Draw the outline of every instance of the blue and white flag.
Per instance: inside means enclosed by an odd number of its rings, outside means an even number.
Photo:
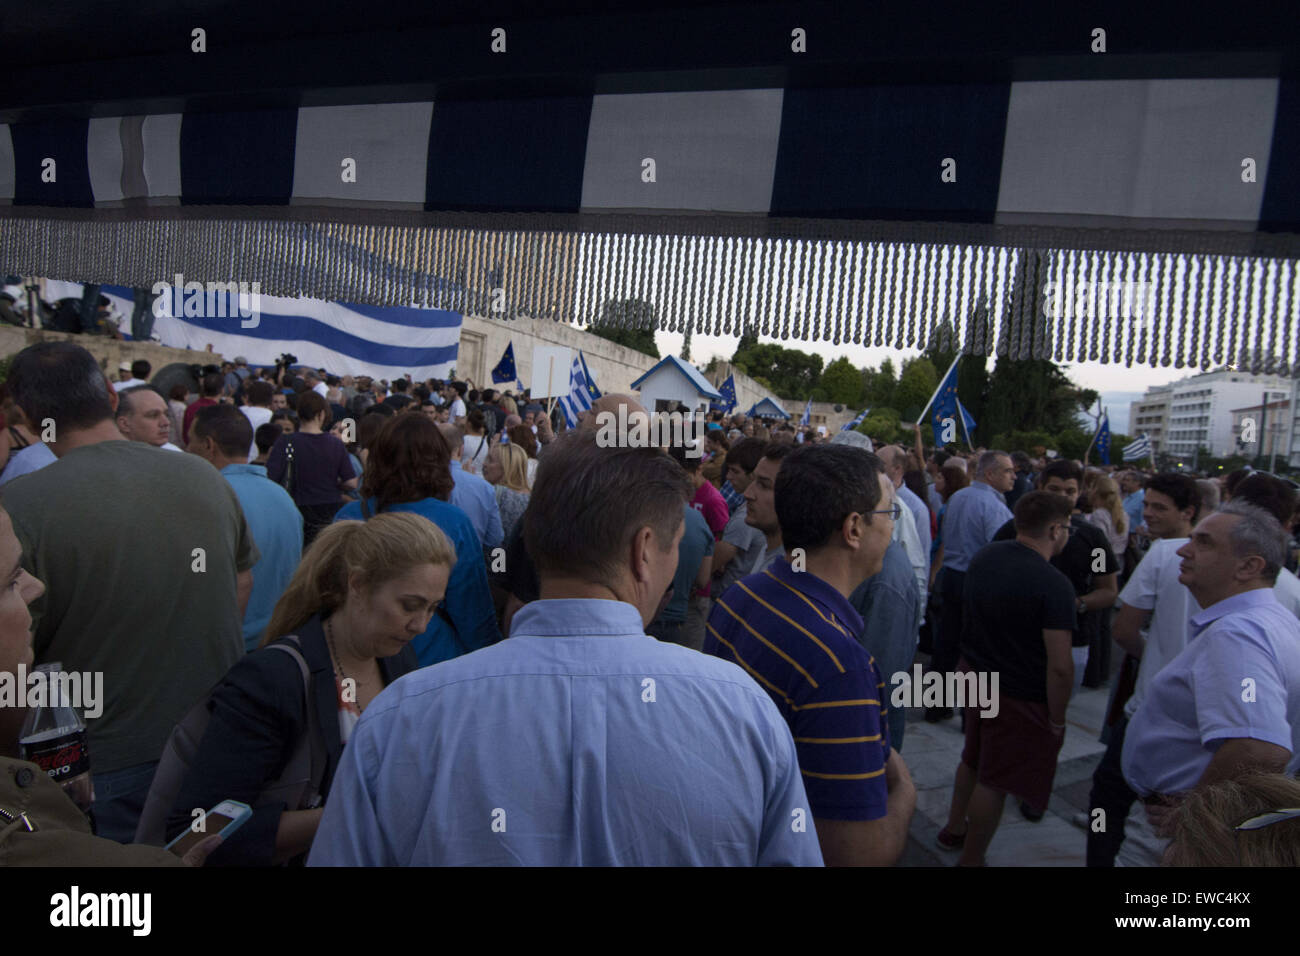
[[[1108,418],[1108,414],[1103,414],[1095,438],[1095,443],[1101,463],[1106,465],[1110,465],[1110,432]]]
[[[866,408],[855,418],[841,427],[841,431],[848,431],[856,429],[864,421],[866,416],[869,414],[870,408]]]
[[[601,394],[594,384],[585,363],[585,358],[580,351],[572,361],[568,394],[558,400],[569,428],[577,428],[580,414],[584,411],[590,410],[595,399],[599,398]]]
[[[1152,449],[1149,437],[1146,433],[1142,433],[1139,438],[1123,448],[1123,461],[1134,461],[1146,458],[1151,457]]]
[[[945,431],[944,424],[945,419],[958,419],[958,406],[957,395],[958,381],[957,360],[954,360],[931,400],[931,423],[937,445],[946,444],[943,437]],[[961,417],[964,424],[965,415]]]
[[[228,359],[243,355],[253,366],[271,366],[283,352],[293,353],[301,364],[340,375],[362,375],[390,379],[408,375],[415,381],[449,376],[457,361],[462,321],[460,313],[411,307],[386,307],[223,291],[205,292],[196,285],[192,292],[169,286],[154,304],[154,337],[166,346],[203,352],[208,348]],[[101,291],[124,320],[119,330],[130,338],[130,317],[134,308],[134,290],[123,286],[103,285]],[[47,298],[53,289],[61,297],[80,293],[80,284],[46,281]]]
[[[968,446],[974,448],[970,435],[975,431],[977,423],[961,403],[959,399],[954,399],[956,403],[956,407],[961,419]]]
[[[512,340],[508,345],[499,363],[493,369],[491,373],[493,384],[500,384],[517,381],[517,371],[513,349]]]
[[[800,427],[810,425],[810,420],[812,400],[810,398],[807,402],[799,423]]]
[[[726,413],[731,413],[737,404],[737,400],[733,373],[719,386],[719,391],[722,397],[721,401],[716,403],[716,407]]]

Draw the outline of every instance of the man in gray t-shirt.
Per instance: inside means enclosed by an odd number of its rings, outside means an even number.
[[[235,493],[222,476],[197,456],[167,452],[142,442],[124,441],[113,419],[119,398],[87,350],[68,342],[46,342],[24,349],[13,361],[8,385],[30,421],[54,420],[53,464],[5,485],[2,499],[23,549],[22,565],[45,584],[45,594],[32,605],[36,662],[59,661],[67,672],[102,674],[101,714],[88,715],[88,749],[96,793],[95,813],[99,835],[126,842],[132,838],[155,767],[174,725],[242,657],[241,618],[252,587],[252,567],[260,557]]]
[[[746,523],[747,505],[743,501],[731,515],[724,529],[721,541],[714,555],[713,568],[714,575],[711,596],[715,600],[735,582],[756,570],[756,565],[767,547],[764,532]]]

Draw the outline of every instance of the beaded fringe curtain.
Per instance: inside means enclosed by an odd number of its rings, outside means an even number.
[[[660,232],[500,229],[224,219],[94,221],[11,217],[0,223],[0,262],[21,274],[149,288],[157,281],[259,281],[262,294],[384,305],[417,305],[506,320],[524,315],[590,324],[600,319],[609,300],[642,299],[654,309],[611,310],[614,324],[650,324],[668,331],[715,335],[753,332],[781,339],[923,349],[936,335],[972,354],[1196,369],[1232,364],[1254,372],[1300,376],[1300,295],[1297,259],[1187,251],[1057,246]]]

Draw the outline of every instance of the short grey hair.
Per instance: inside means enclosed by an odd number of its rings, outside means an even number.
[[[1287,536],[1278,520],[1265,509],[1242,500],[1234,499],[1218,509],[1218,513],[1236,516],[1240,518],[1231,531],[1230,538],[1235,556],[1241,558],[1258,555],[1265,561],[1263,576],[1271,585],[1275,584],[1280,570],[1286,562]]]
[[[867,435],[855,430],[839,431],[831,439],[830,444],[837,445],[844,445],[861,448],[868,452],[874,452],[873,443]]]
[[[996,450],[989,450],[982,453],[978,460],[976,468],[976,477],[981,479],[991,471],[996,465],[998,457],[1004,457],[1010,459],[1010,455],[1004,451]]]

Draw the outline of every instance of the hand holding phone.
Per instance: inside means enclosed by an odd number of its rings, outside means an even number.
[[[247,804],[232,800],[224,800],[202,816],[203,825],[201,829],[196,830],[193,825],[170,842],[166,848],[179,856],[184,857],[199,844],[213,836],[220,836],[223,842],[251,817],[252,810]]]

